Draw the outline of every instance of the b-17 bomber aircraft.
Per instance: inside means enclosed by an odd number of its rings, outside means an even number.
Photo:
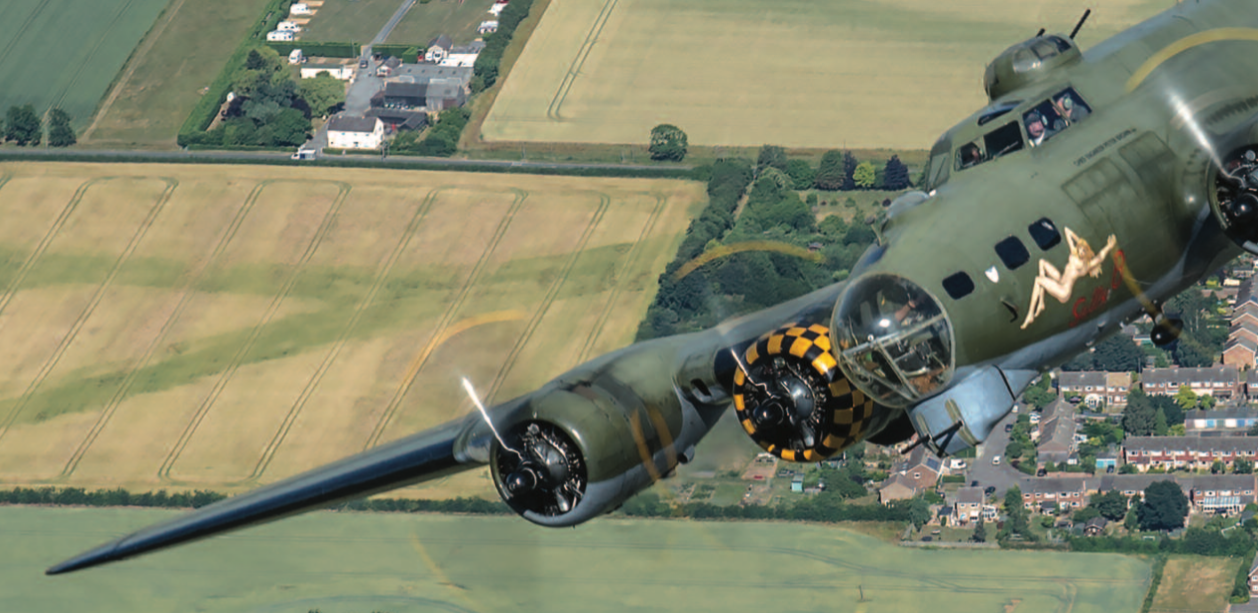
[[[987,66],[984,82],[991,103],[946,132],[931,149],[923,186],[891,203],[877,237],[846,281],[701,332],[642,342],[582,364],[527,395],[469,413],[464,418],[138,531],[52,567],[47,574],[70,572],[487,464],[504,502],[525,519],[546,526],[574,526],[609,511],[694,457],[696,445],[732,404],[743,429],[766,451],[789,461],[816,462],[862,440],[890,445],[913,437],[942,456],[982,443],[1031,381],[1146,313],[1155,319],[1154,342],[1173,343],[1182,326],[1158,306],[1246,250],[1258,255],[1258,3],[1253,0],[1184,0],[1169,10],[1082,53],[1071,35],[1039,35],[1010,47]]]

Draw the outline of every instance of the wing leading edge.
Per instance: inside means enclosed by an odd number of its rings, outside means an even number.
[[[148,527],[90,550],[47,569],[45,574],[56,575],[108,563],[249,526],[260,524],[310,510],[447,475],[480,465],[479,461],[460,459],[456,451],[460,438],[473,424],[464,419],[407,437],[253,491],[209,505],[165,522]]]

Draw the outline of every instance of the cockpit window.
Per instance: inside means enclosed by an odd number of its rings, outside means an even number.
[[[1018,124],[1014,121],[1006,124],[988,133],[983,138],[963,145],[957,149],[955,164],[958,172],[1022,149],[1024,144]]]
[[[1014,109],[1023,102],[1019,100],[998,103],[991,106],[984,110],[977,120],[978,126],[983,126],[995,119],[1001,117]]]
[[[1028,140],[1031,146],[1043,144],[1070,126],[1083,120],[1091,113],[1091,109],[1072,88],[1068,88],[1050,97],[1023,115],[1023,120],[1026,127]]]
[[[926,190],[933,190],[937,188],[948,180],[950,167],[948,159],[952,148],[950,139],[946,136],[937,141],[931,150],[929,163],[925,174],[926,178]]]

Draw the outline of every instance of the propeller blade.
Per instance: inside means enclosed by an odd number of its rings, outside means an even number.
[[[95,548],[47,569],[46,574],[56,575],[120,560],[229,531],[271,521],[310,510],[447,475],[477,465],[460,461],[455,452],[457,438],[477,422],[464,419],[425,431],[247,493],[215,503],[173,519],[141,530]]]

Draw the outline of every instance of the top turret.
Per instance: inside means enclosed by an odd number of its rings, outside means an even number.
[[[1046,78],[1052,72],[1081,61],[1082,55],[1078,47],[1071,39],[1056,34],[1036,37],[1012,46],[1003,52],[987,66],[984,80],[985,88],[990,100],[994,101],[1008,93]]]

